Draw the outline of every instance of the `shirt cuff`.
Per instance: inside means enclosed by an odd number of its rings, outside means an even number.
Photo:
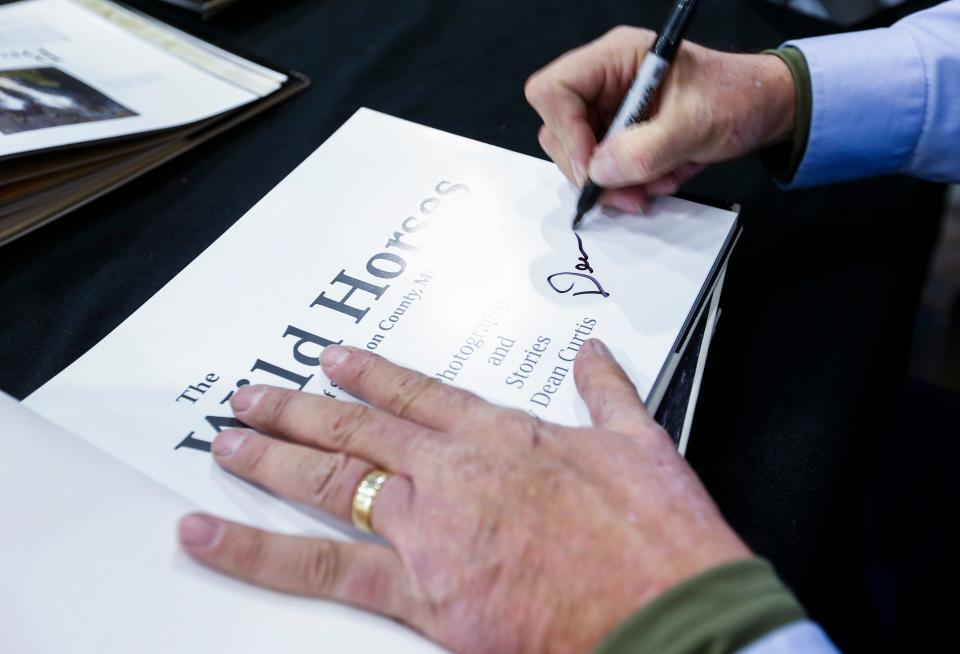
[[[818,624],[808,620],[802,620],[780,628],[736,653],[739,654],[840,654],[836,647]]]
[[[794,130],[791,140],[768,148],[759,153],[760,160],[774,177],[783,185],[788,185],[795,175],[806,152],[812,116],[812,91],[810,74],[803,54],[795,48],[785,47],[779,50],[769,50],[762,53],[776,56],[787,65],[793,77],[795,89],[795,111]]]
[[[734,652],[783,626],[804,619],[804,612],[798,602],[777,577],[771,565],[764,560],[753,558],[717,567],[682,583],[666,592],[630,618],[608,637],[595,654],[636,654],[640,652],[655,652],[659,654],[688,654],[696,652]]]
[[[809,70],[812,88],[812,116],[806,152],[788,187],[805,187],[858,178],[896,173],[907,165],[915,149],[922,129],[926,100],[925,76],[922,58],[914,40],[906,31],[887,28],[790,41],[784,46],[795,48],[803,54]]]

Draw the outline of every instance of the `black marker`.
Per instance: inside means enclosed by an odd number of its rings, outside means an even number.
[[[604,140],[623,131],[638,121],[646,119],[653,99],[663,80],[686,32],[697,4],[697,0],[678,0],[675,5],[667,22],[651,50],[645,57],[631,86],[605,136]],[[572,227],[576,230],[583,217],[596,203],[604,189],[588,179],[581,193]]]

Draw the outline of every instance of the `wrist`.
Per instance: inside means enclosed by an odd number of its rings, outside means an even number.
[[[772,146],[793,139],[796,127],[797,111],[797,101],[796,84],[791,69],[781,58],[771,53],[757,54],[760,70],[759,79],[763,92],[761,96],[761,111],[765,114],[766,138],[758,145],[762,147]]]
[[[715,161],[730,159],[792,140],[797,112],[795,86],[790,68],[777,57],[767,54],[747,54],[713,53],[714,65],[705,69],[711,76],[703,82],[706,87],[714,90],[705,94],[704,99],[709,105],[714,127],[708,146]]]

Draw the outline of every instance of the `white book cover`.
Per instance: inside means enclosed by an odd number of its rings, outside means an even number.
[[[3,496],[0,632],[4,646],[18,652],[349,652],[367,649],[426,653],[437,648],[394,622],[337,605],[257,589],[200,568],[177,550],[174,531],[177,517],[197,508],[268,529],[343,538],[357,535],[350,530],[220,471],[206,451],[217,430],[231,419],[227,398],[239,383],[270,383],[348,399],[321,374],[317,358],[325,342],[339,342],[369,349],[441,380],[558,423],[586,424],[589,416],[574,387],[571,361],[587,338],[604,338],[646,398],[721,263],[737,224],[735,213],[672,198],[660,199],[647,217],[590,215],[578,237],[569,228],[577,195],[552,164],[362,109],[261,202],[111,334],[20,405],[0,395],[0,492]]]
[[[320,372],[318,356],[325,343],[337,342],[368,349],[440,380],[472,390],[485,398],[565,425],[588,424],[589,416],[573,385],[573,360],[581,344],[593,336],[606,341],[644,397],[648,395],[735,228],[735,213],[673,198],[662,198],[647,217],[591,215],[578,235],[569,229],[577,194],[550,163],[362,109],[285,180],[115,331],[25,401],[25,405],[208,511],[268,529],[338,537],[343,526],[327,524],[310,511],[279,500],[219,470],[207,452],[215,434],[231,420],[228,397],[240,384],[265,383],[344,397]]]

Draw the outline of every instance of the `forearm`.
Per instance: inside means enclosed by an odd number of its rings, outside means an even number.
[[[802,85],[809,84],[809,124],[805,139],[793,137],[791,165],[784,165],[785,153],[772,160],[774,171],[788,187],[804,187],[865,177],[900,173],[940,181],[960,181],[960,114],[955,103],[960,94],[960,0],[952,0],[929,10],[914,14],[890,28],[793,41],[784,45],[795,50],[792,68],[799,95]]]

